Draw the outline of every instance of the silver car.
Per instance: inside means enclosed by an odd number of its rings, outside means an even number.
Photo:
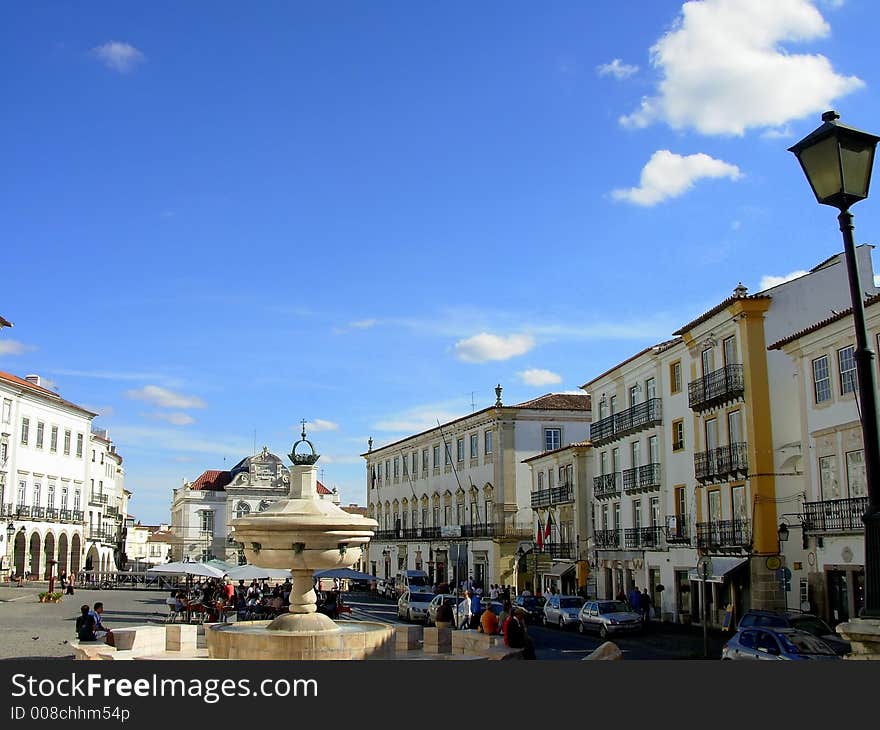
[[[585,602],[578,616],[578,626],[580,634],[595,630],[603,640],[613,634],[641,631],[643,627],[641,616],[637,613],[630,611],[627,605],[621,601],[607,600]]]
[[[436,618],[437,612],[441,603],[447,603],[451,605],[453,614],[453,624],[455,621],[455,617],[457,609],[457,604],[460,599],[453,594],[438,594],[433,596],[427,608],[426,615],[426,624],[433,627],[436,623]]]
[[[552,595],[547,600],[543,608],[543,624],[546,626],[558,626],[561,630],[577,623],[579,619],[579,613],[584,603],[584,599],[578,596],[556,595]]]
[[[415,621],[422,622],[426,622],[428,605],[434,597],[431,593],[411,591],[405,591],[398,601],[398,617],[411,622]]]

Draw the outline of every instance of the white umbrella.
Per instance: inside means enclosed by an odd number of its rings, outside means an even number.
[[[270,568],[263,568],[253,565],[247,564],[233,568],[228,571],[228,577],[232,580],[250,580],[263,578],[274,580],[282,580],[291,578],[290,570]]]
[[[223,571],[206,563],[179,561],[155,566],[147,570],[147,573],[152,574],[183,575],[216,578],[221,578],[225,575]]]

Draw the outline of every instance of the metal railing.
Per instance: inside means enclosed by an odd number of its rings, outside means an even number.
[[[569,503],[574,501],[574,490],[572,485],[564,484],[553,488],[532,492],[531,497],[531,508],[544,507],[556,504]]]
[[[722,548],[747,547],[751,544],[750,521],[743,519],[696,523],[697,548]]]
[[[604,530],[598,530],[593,534],[597,549],[618,549],[620,545],[621,530],[617,529],[608,529]]]
[[[651,398],[642,403],[636,404],[622,412],[613,414],[591,424],[590,429],[590,439],[593,445],[601,445],[662,422],[662,398]]]
[[[652,549],[662,547],[664,534],[664,528],[657,526],[652,527],[626,528],[624,532],[624,544],[627,549]]]
[[[105,510],[105,514],[109,516],[119,516],[119,508],[115,506],[110,506],[108,505]]]
[[[620,496],[621,472],[615,472],[594,477],[593,484],[593,496],[598,499]]]
[[[553,543],[544,546],[545,552],[549,553],[551,558],[556,559],[573,559],[575,556],[575,548],[573,544],[569,543]]]
[[[730,476],[745,476],[748,472],[748,443],[740,442],[702,452],[694,453],[694,462],[695,478],[699,481],[704,482],[721,481]]]
[[[868,497],[855,497],[851,498],[804,503],[803,528],[805,532],[864,532],[864,523],[861,517],[868,511]]]
[[[104,494],[100,494],[92,493],[89,498],[89,503],[96,505],[106,505],[108,502],[108,495]]]
[[[27,505],[17,505],[15,509],[15,517],[22,518],[30,518],[31,514],[31,507]]]
[[[15,512],[15,506],[10,503],[2,503],[0,506],[0,516],[7,517],[14,516]]]
[[[734,400],[744,395],[743,364],[730,364],[688,383],[688,402],[691,409],[697,411],[702,411],[717,405]]]
[[[476,523],[449,527],[457,527],[457,535],[443,536],[441,526],[414,528],[406,528],[377,530],[374,536],[373,541],[415,540],[448,540],[474,538],[483,538],[528,539],[534,537],[533,528],[520,525],[508,525],[498,522]]]
[[[684,516],[677,516],[675,526],[666,525],[666,542],[670,545],[686,545],[690,543],[690,536],[687,521]]]
[[[58,520],[59,516],[59,509],[52,507],[48,507],[50,508],[46,508],[45,517],[48,520],[54,520],[52,521]]]
[[[32,519],[43,519],[45,516],[45,508],[40,506],[33,506],[31,509],[31,515]]]
[[[648,489],[659,488],[661,479],[661,465],[657,462],[624,470],[622,474],[623,488],[625,492],[630,493]]]

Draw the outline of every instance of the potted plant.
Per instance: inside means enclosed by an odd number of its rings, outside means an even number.
[[[44,603],[58,603],[62,602],[62,593],[59,591],[47,592],[42,592],[38,594],[38,598],[39,602]]]

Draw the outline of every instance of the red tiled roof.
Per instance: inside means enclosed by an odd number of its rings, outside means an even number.
[[[148,536],[147,541],[160,542],[174,542],[175,538],[174,534],[170,531],[157,531],[153,532]]]
[[[195,491],[202,490],[210,490],[219,491],[224,489],[227,484],[231,481],[231,475],[229,471],[215,470],[207,470],[201,475],[191,484],[190,489]]]
[[[513,407],[520,408],[543,410],[590,410],[591,406],[590,397],[587,393],[579,394],[559,394],[549,393],[537,398],[518,404]]]
[[[317,490],[318,494],[327,495],[332,494],[332,491],[328,489],[319,481],[317,483]]]
[[[8,373],[0,372],[0,380],[4,380],[11,384],[33,391],[37,394],[47,397],[57,402],[93,417],[100,415],[90,411],[62,398],[55,392]]]
[[[675,335],[682,335],[703,322],[704,322],[725,309],[734,302],[740,300],[767,300],[772,299],[771,295],[759,294],[742,296],[732,295],[724,300],[714,307],[682,327],[673,333]]]
[[[787,336],[768,346],[767,350],[780,350],[786,345],[806,335],[816,331],[830,324],[852,315],[852,306],[827,318],[811,325],[799,331]],[[864,302],[865,307],[871,306],[880,302],[880,293],[879,293],[866,298]]]
[[[13,327],[12,323],[7,320],[1,316],[0,317],[0,327]]]

